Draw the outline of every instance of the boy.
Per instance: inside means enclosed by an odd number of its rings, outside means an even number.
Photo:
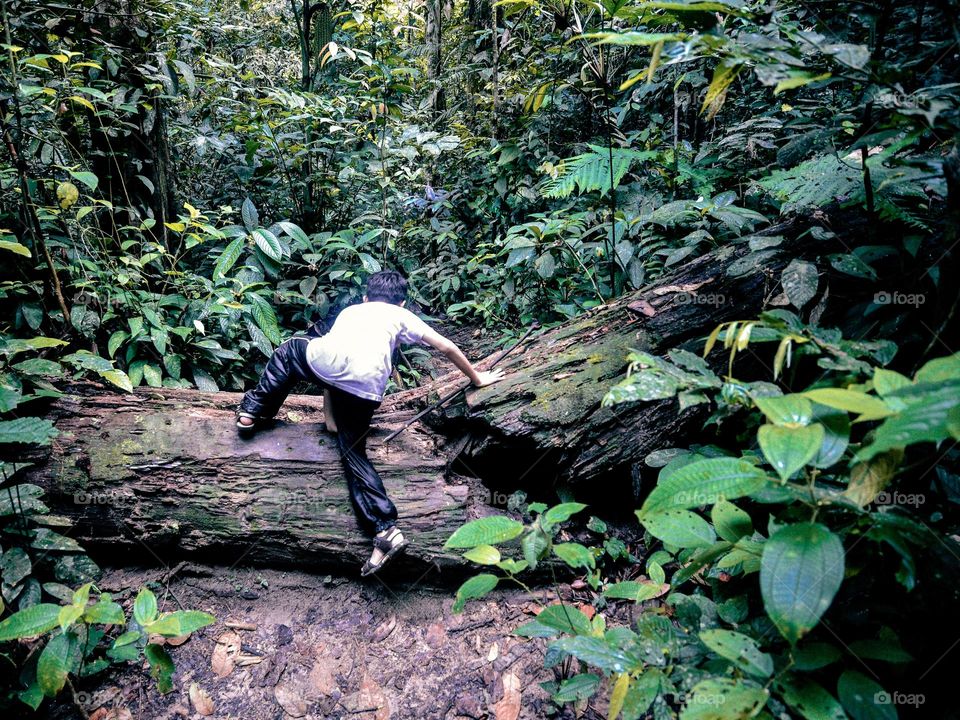
[[[311,380],[324,389],[324,413],[327,430],[336,433],[352,501],[362,524],[374,533],[373,552],[361,571],[362,577],[374,573],[407,544],[396,525],[397,509],[386,493],[381,478],[366,455],[366,439],[374,410],[380,405],[392,368],[392,355],[399,343],[419,343],[431,346],[445,355],[479,388],[503,378],[502,370],[477,371],[456,345],[436,332],[406,308],[407,282],[399,272],[382,271],[369,276],[363,304],[346,307],[338,316],[328,334],[318,337],[293,337],[281,344],[270,358],[256,387],[244,395],[237,412],[237,425],[241,433],[252,433],[258,424],[275,416],[296,380]]]

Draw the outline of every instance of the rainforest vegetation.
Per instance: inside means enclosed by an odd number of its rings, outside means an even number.
[[[960,650],[957,581],[960,570],[960,154],[960,23],[952,0],[192,0],[0,0],[0,574],[0,711],[7,717],[160,717],[165,697],[183,696],[188,713],[228,717],[535,718],[890,720],[899,717],[956,717],[950,684]],[[205,641],[236,676],[255,677],[260,657],[238,638],[214,605],[174,601],[168,574],[109,582],[110,573],[186,560],[210,573],[230,563],[319,574],[320,586],[358,590],[358,535],[330,448],[317,449],[319,398],[299,396],[277,430],[284,442],[245,451],[233,438],[233,408],[283,339],[331,321],[363,296],[365,278],[382,269],[400,270],[410,283],[410,307],[479,358],[511,348],[504,382],[459,396],[407,430],[383,457],[415,541],[387,582],[429,585],[457,637],[486,624],[499,647],[535,651],[536,677],[483,652],[495,676],[442,702],[445,679],[423,672],[438,694],[416,707],[397,700],[404,684],[349,678],[300,707],[286,691],[228,710],[212,679],[178,658]],[[455,386],[448,368],[417,346],[397,352],[382,424],[397,429]],[[96,689],[140,677],[147,705],[87,701]],[[375,638],[436,637],[432,624],[397,619]],[[523,619],[491,619],[517,592],[536,602]],[[274,511],[266,485],[297,494],[296,517]],[[298,475],[298,457],[317,471]]]

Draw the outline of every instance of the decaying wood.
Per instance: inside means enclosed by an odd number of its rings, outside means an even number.
[[[451,466],[496,488],[528,488],[561,478],[594,493],[630,478],[630,469],[650,451],[679,441],[702,420],[698,410],[679,413],[675,400],[604,408],[600,401],[609,387],[623,376],[631,348],[658,353],[702,337],[722,321],[755,317],[776,288],[778,274],[791,256],[789,241],[779,255],[766,256],[755,266],[744,245],[727,246],[690,263],[663,280],[531,338],[502,364],[508,375],[502,382],[470,392],[385,445],[384,437],[463,379],[453,372],[428,385],[388,397],[379,412],[367,447],[399,509],[401,526],[413,542],[406,562],[443,567],[454,559],[442,551],[443,541],[464,521],[486,511],[487,497],[449,479]],[[369,541],[358,530],[333,438],[322,431],[321,398],[299,396],[289,399],[276,426],[246,441],[237,436],[232,416],[237,394],[148,388],[126,395],[75,387],[53,404],[49,415],[64,434],[26,478],[47,487],[54,510],[76,519],[79,536],[90,545],[132,555],[141,561],[170,563],[184,556],[206,556],[219,562],[320,567],[358,564],[368,555]]]

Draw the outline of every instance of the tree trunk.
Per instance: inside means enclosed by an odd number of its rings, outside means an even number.
[[[685,440],[702,423],[702,410],[679,411],[675,400],[601,407],[602,396],[624,373],[631,348],[659,353],[705,336],[721,321],[756,317],[777,287],[780,271],[797,251],[797,242],[785,241],[776,255],[750,254],[745,244],[729,245],[694,261],[671,276],[527,340],[501,365],[508,373],[502,382],[466,394],[387,444],[384,438],[436,397],[465,382],[454,372],[423,387],[392,395],[382,404],[367,448],[399,510],[401,526],[412,538],[408,562],[446,564],[452,559],[441,550],[445,538],[466,519],[488,512],[489,490],[525,489],[549,500],[544,489],[558,480],[574,484],[578,499],[597,500],[628,489],[634,466],[649,452]],[[287,401],[277,425],[245,441],[236,436],[232,412],[239,398],[234,394],[144,388],[131,395],[104,394],[87,386],[84,394],[67,396],[53,403],[49,416],[65,434],[25,477],[46,487],[55,511],[78,519],[78,531],[89,545],[136,553],[145,561],[199,554],[232,564],[239,561],[273,565],[332,566],[360,563],[368,551],[368,541],[357,528],[334,442],[319,427],[322,400],[301,395]],[[807,237],[803,250],[817,253],[816,243]]]

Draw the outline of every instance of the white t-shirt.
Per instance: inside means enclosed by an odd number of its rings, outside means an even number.
[[[312,370],[322,381],[356,396],[381,402],[392,368],[392,355],[398,344],[422,343],[423,335],[430,329],[427,324],[410,311],[395,304],[375,301],[349,306],[340,312],[329,333],[309,341],[306,351],[306,358]]]

